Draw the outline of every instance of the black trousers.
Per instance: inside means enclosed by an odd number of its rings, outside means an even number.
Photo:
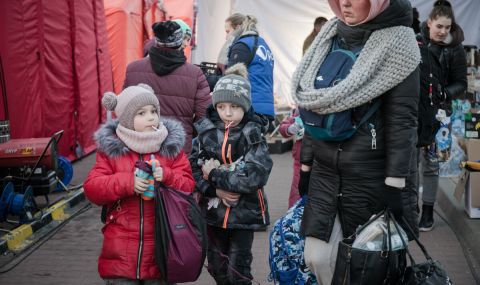
[[[218,285],[252,284],[251,265],[253,259],[251,250],[254,236],[254,230],[232,229],[225,229],[216,227],[208,226],[209,241],[208,250],[208,270]]]

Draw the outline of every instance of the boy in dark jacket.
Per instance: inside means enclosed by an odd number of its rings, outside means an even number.
[[[226,70],[226,75],[217,82],[212,95],[212,105],[208,107],[206,117],[194,124],[199,138],[195,144],[190,158],[197,191],[203,196],[202,205],[206,213],[209,235],[208,257],[209,271],[218,284],[251,284],[252,277],[251,272],[252,255],[251,250],[255,230],[265,229],[269,222],[268,208],[263,188],[267,181],[272,167],[272,161],[269,155],[267,143],[262,135],[262,121],[254,112],[251,106],[251,94],[245,66],[239,63]]]

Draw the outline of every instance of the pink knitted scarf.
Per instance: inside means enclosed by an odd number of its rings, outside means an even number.
[[[116,133],[120,140],[131,150],[140,154],[145,154],[158,152],[162,144],[168,135],[168,131],[161,121],[158,127],[158,131],[150,132],[138,132],[127,128],[119,124],[116,129]]]

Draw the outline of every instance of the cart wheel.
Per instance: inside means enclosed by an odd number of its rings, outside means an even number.
[[[61,182],[66,186],[70,183],[73,177],[73,167],[71,163],[66,157],[60,156],[58,158],[58,168],[57,175]],[[62,187],[61,183],[57,183],[57,187],[56,187],[55,191],[59,191],[66,190]]]
[[[14,192],[14,187],[12,182],[9,182],[5,187],[1,196],[0,197],[0,222],[2,222],[6,221],[10,205],[15,195]]]

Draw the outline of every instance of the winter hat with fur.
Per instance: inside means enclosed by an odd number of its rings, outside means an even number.
[[[139,109],[147,105],[154,105],[159,115],[160,113],[160,108],[158,99],[154,93],[153,89],[148,84],[138,84],[138,85],[125,88],[118,96],[111,92],[106,92],[102,99],[102,104],[107,110],[114,111],[119,120],[119,124],[130,130],[134,130],[134,117]]]
[[[183,32],[181,26],[177,23],[173,21],[166,21],[162,22],[153,23],[152,28],[155,35],[156,45],[160,47],[173,48],[173,49],[178,48],[182,45],[183,41]]]
[[[222,102],[227,102],[241,106],[245,112],[249,110],[251,106],[251,88],[250,84],[248,80],[248,73],[247,69],[243,63],[238,63],[228,68],[225,72],[225,76],[219,79],[214,88],[212,95],[212,102],[214,106]]]

